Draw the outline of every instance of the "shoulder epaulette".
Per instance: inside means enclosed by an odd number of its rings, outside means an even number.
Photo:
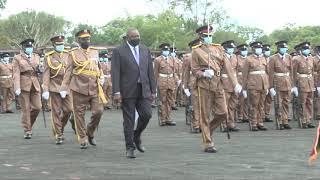
[[[55,51],[54,52],[53,50],[49,52],[44,55],[47,56],[52,55]]]
[[[201,44],[196,45],[192,46],[192,49],[195,49],[203,45]]]
[[[212,46],[221,46],[221,44],[212,44]]]
[[[103,47],[99,47],[91,46],[88,48],[98,50],[107,50],[107,48]]]

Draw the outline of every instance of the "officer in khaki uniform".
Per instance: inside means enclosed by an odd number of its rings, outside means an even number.
[[[287,129],[291,129],[288,123],[289,109],[289,105],[291,97],[292,81],[293,66],[291,56],[287,52],[288,48],[287,41],[280,41],[275,43],[277,47],[277,53],[270,57],[269,66],[268,68],[270,88],[269,94],[275,98],[275,102],[279,103],[277,108],[276,106],[276,116],[278,116],[280,126],[280,130]]]
[[[238,98],[238,94],[235,93],[234,90],[232,82],[230,81],[225,68],[222,68],[221,80],[224,88],[225,94],[228,113],[228,115],[227,122],[223,120],[223,124],[224,132],[231,131],[237,131],[241,130],[239,128],[235,126],[235,112]],[[237,78],[237,70],[238,64],[236,55],[234,54],[235,44],[233,40],[229,40],[222,43],[222,45],[225,51],[225,55],[229,61],[231,65],[232,69],[232,75]]]
[[[243,69],[244,65],[247,60],[248,54],[248,45],[246,44],[242,44],[237,46],[237,50],[239,54],[237,56],[237,69],[236,67],[237,73],[237,79],[240,84],[243,85]],[[249,107],[248,106],[248,99],[244,98],[245,97],[241,94],[239,95],[238,106],[238,121],[241,122],[247,122],[249,121],[248,114]]]
[[[102,68],[105,80],[105,82],[103,86],[104,93],[106,97],[106,99],[110,99],[109,100],[105,107],[107,109],[111,109],[112,107],[112,87],[111,70],[111,62],[109,61],[109,57],[108,52],[102,52],[98,55],[100,56],[100,60],[101,68]]]
[[[264,115],[264,104],[267,93],[268,95],[268,90],[269,86],[267,72],[267,61],[263,55],[262,50],[262,43],[257,41],[250,44],[251,49],[252,47],[253,54],[248,57],[245,63],[243,71],[243,83],[244,89],[243,93],[244,97],[249,97],[249,117],[251,130],[254,131],[262,130],[263,131],[268,130],[263,124],[262,116]]]
[[[96,142],[94,138],[94,133],[98,126],[103,112],[103,104],[107,104],[103,91],[104,76],[99,62],[99,54],[98,50],[90,45],[90,38],[91,36],[90,31],[85,29],[80,31],[75,35],[80,45],[81,46],[70,51],[70,55],[68,59],[65,75],[60,89],[60,94],[62,98],[65,98],[68,93],[69,87],[71,92],[73,103],[73,110],[74,114],[76,131],[80,145],[80,149],[86,149],[88,146],[88,141],[91,145],[96,146]],[[87,105],[90,105],[91,110],[92,114],[89,122],[86,128],[85,117],[85,113]]]
[[[171,111],[172,106],[174,103],[174,101],[176,82],[177,79],[175,73],[176,69],[175,62],[174,58],[170,57],[169,54],[170,46],[168,43],[164,43],[159,46],[159,47],[162,51],[162,55],[158,57],[154,60],[154,68],[155,78],[160,92],[159,92],[161,103],[161,111],[160,118],[161,120],[160,125],[163,126],[167,125],[170,126],[175,126],[176,122],[171,119]]]
[[[267,122],[273,122],[273,121],[270,117],[272,102],[272,97],[270,93],[268,93],[265,99],[264,108],[264,121]],[[269,58],[271,55],[271,45],[267,44],[264,44],[263,47],[263,54],[267,61],[267,64],[269,64]]]
[[[40,58],[37,54],[33,53],[33,47],[34,39],[26,39],[20,43],[22,46],[22,50],[20,54],[14,56],[13,61],[13,76],[14,90],[16,95],[19,96],[21,105],[22,113],[22,124],[24,131],[24,139],[31,139],[32,135],[32,128],[41,109],[41,97],[40,90],[41,92],[39,80],[37,76]]]
[[[317,96],[318,94],[317,101],[316,118],[318,120],[320,120],[320,88],[318,88],[320,85],[320,45],[318,45],[317,47],[316,45],[314,52],[315,50],[315,57],[314,55],[315,63],[315,67],[316,73],[314,73],[315,77],[314,76],[315,83],[317,86]]]
[[[172,57],[174,59],[175,65],[176,85],[175,83],[174,103],[172,107],[173,110],[178,110],[177,105],[180,106],[181,106],[182,96],[181,97],[181,92],[182,72],[183,72],[182,67],[183,62],[178,58],[176,54],[177,48],[173,47],[171,47],[170,50],[170,57]]]
[[[225,94],[221,80],[221,74],[222,68],[225,68],[225,72],[228,76],[230,81],[231,81],[236,93],[240,93],[242,89],[241,85],[237,81],[229,61],[226,56],[224,50],[222,46],[218,44],[212,44],[212,26],[202,26],[196,30],[202,43],[200,45],[193,47],[192,54],[192,63],[191,61],[192,72],[196,78],[196,86],[198,90],[200,111],[200,125],[202,132],[203,143],[205,147],[204,151],[208,153],[213,153],[217,152],[213,140],[213,132],[228,116]],[[211,116],[212,112],[214,114]]]
[[[55,138],[57,144],[62,144],[64,139],[63,134],[63,130],[72,112],[72,101],[70,93],[65,98],[61,98],[60,93],[59,95],[61,85],[64,77],[67,64],[69,56],[68,52],[64,50],[64,36],[55,36],[50,39],[55,50],[48,52],[45,56],[44,70],[43,79],[43,92],[42,96],[44,100],[48,101],[50,95],[51,111],[51,115],[53,134]]]
[[[294,85],[293,92],[295,96],[298,96],[302,110],[300,116],[302,123],[302,128],[314,128],[315,126],[311,123],[313,102],[313,92],[315,88],[314,83],[313,75],[314,67],[314,59],[311,55],[310,47],[310,43],[309,42],[305,42],[298,45],[301,49],[301,55],[295,56],[293,59],[293,73]]]
[[[196,79],[191,70],[191,53],[187,53],[184,55],[183,66],[183,73],[182,84],[183,90],[186,96],[189,97],[191,96],[191,99],[193,110],[192,127],[192,133],[200,133],[200,120],[199,103],[198,99],[199,101],[198,91],[195,83]],[[197,39],[192,41],[188,44],[190,48],[199,46],[201,42],[199,39]]]
[[[13,113],[12,108],[12,101],[14,97],[13,93],[12,95],[13,89],[13,82],[12,78],[13,68],[11,63],[10,65],[9,58],[10,58],[9,53],[4,53],[3,52],[2,57],[0,64],[0,82],[1,100],[1,113]]]

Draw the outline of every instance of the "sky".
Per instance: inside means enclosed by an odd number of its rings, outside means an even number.
[[[159,13],[162,9],[161,4],[156,7],[147,0],[91,0],[87,1],[79,0],[7,0],[7,7],[2,13],[2,18],[6,18],[10,15],[15,14],[30,9],[38,11],[43,11],[62,17],[75,23],[85,23],[97,25],[103,25],[114,18],[135,15],[152,14]],[[232,22],[237,24],[261,28],[267,33],[269,33],[276,29],[280,28],[289,23],[294,23],[300,26],[309,25],[320,25],[320,13],[318,12],[320,7],[320,0],[314,0],[293,1],[287,0],[267,0],[263,1],[255,0],[222,0],[223,6],[230,17]]]

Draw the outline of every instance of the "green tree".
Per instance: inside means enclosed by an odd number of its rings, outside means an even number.
[[[7,43],[4,43],[11,47],[15,46],[19,46],[21,41],[27,38],[33,38],[35,41],[35,47],[40,47],[48,44],[52,36],[59,34],[64,34],[66,29],[69,24],[69,22],[60,17],[55,16],[44,12],[29,11],[25,11],[18,14],[10,16],[6,19],[1,22],[0,31],[2,36],[6,39]]]

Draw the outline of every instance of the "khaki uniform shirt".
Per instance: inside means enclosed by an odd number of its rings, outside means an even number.
[[[21,53],[13,57],[13,75],[14,89],[15,91],[20,88],[21,90],[30,92],[28,91],[30,91],[33,85],[36,90],[36,91],[40,92],[40,84],[37,77],[37,70],[39,65],[40,59],[39,55],[33,53],[29,58],[24,52]]]

